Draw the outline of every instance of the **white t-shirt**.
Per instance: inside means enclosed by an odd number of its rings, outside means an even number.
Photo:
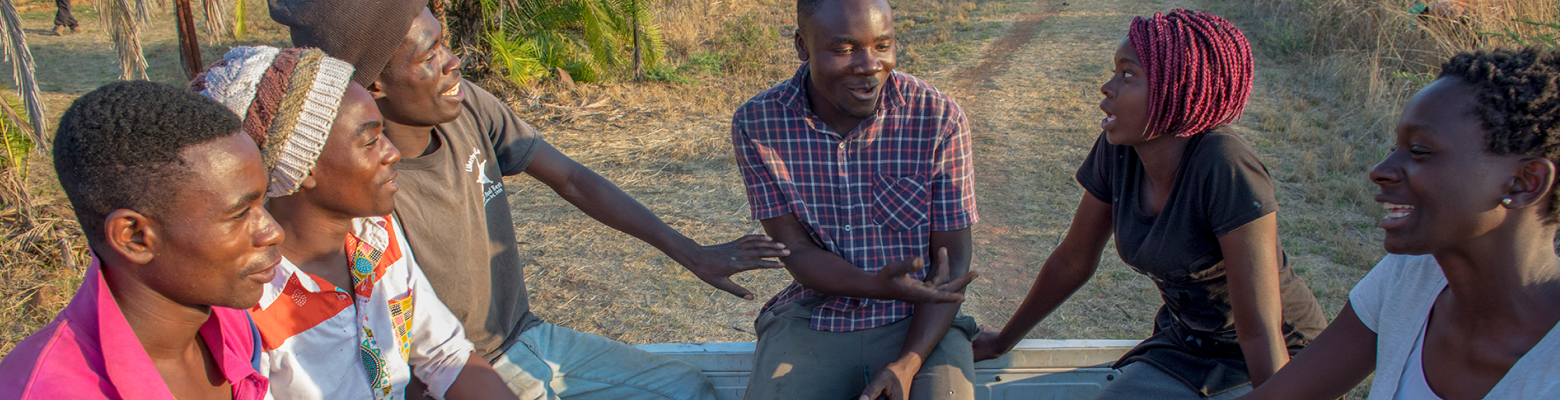
[[[1423,350],[1424,330],[1421,330],[1408,358],[1403,373],[1399,379],[1399,385],[1395,397],[1405,399],[1432,400],[1443,400],[1430,388],[1426,377],[1423,372],[1422,356]]]
[[[377,217],[353,219],[355,231],[346,241],[355,288],[339,288],[283,259],[257,306],[249,310],[260,332],[264,351],[258,371],[270,379],[270,398],[281,400],[304,399],[405,399],[405,387],[413,374],[428,385],[428,393],[439,400],[461,372],[474,347],[465,337],[460,321],[440,302],[415,260],[397,219]]]
[[[1448,284],[1443,272],[1432,255],[1413,256],[1389,254],[1356,285],[1349,295],[1352,307],[1362,322],[1378,335],[1377,342],[1376,372],[1369,398],[1376,399],[1405,398],[1398,396],[1399,382],[1403,378],[1410,357],[1419,343],[1416,339],[1423,333],[1435,300]],[[1557,325],[1518,361],[1487,395],[1487,399],[1560,399],[1560,348],[1560,325]]]

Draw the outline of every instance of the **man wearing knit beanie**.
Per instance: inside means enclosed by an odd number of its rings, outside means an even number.
[[[443,28],[419,0],[316,0],[270,0],[271,17],[290,28],[295,46],[317,47],[356,66],[355,80],[371,92],[385,118],[385,134],[406,154],[397,166],[401,173],[397,212],[405,226],[408,241],[441,299],[462,319],[468,337],[522,398],[713,399],[712,383],[691,365],[636,349],[619,342],[546,323],[530,313],[503,177],[527,172],[593,218],[653,245],[712,286],[750,300],[753,294],[728,279],[732,274],[757,268],[782,268],[776,259],[790,253],[765,235],[751,235],[720,245],[702,246],[673,229],[610,182],[559,152],[494,96],[459,76],[459,61],[443,44]]]
[[[270,381],[271,397],[280,400],[353,399],[402,399],[408,394],[457,399],[516,399],[501,377],[481,357],[476,357],[458,318],[445,307],[425,279],[412,251],[406,248],[400,221],[392,213],[398,188],[394,165],[401,153],[381,134],[382,121],[372,98],[363,87],[350,81],[354,69],[346,62],[325,56],[319,49],[257,47],[236,47],[191,82],[190,89],[212,98],[243,116],[243,129],[252,136],[271,175],[267,208],[287,237],[279,247],[282,258],[257,305],[248,309],[264,345],[258,368]],[[413,375],[426,382],[426,387],[408,387]]]

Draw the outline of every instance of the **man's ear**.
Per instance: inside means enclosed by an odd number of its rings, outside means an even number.
[[[382,88],[381,78],[376,78],[376,80],[365,87],[375,101],[388,97],[383,91]]]
[[[806,47],[803,41],[803,32],[799,26],[793,36],[794,49],[796,50],[799,61],[806,62],[808,61],[809,57]]]
[[[1551,160],[1537,157],[1523,158],[1518,165],[1506,194],[1511,201],[1507,207],[1513,209],[1524,207],[1536,203],[1543,203],[1553,191],[1556,177],[1557,167]]]
[[[118,253],[128,261],[138,264],[147,264],[153,260],[160,244],[160,239],[158,229],[150,218],[136,211],[125,209],[118,209],[109,213],[104,222],[104,233],[106,244],[114,251]]]
[[[300,182],[299,189],[311,189],[317,187],[317,181],[314,176],[312,171],[310,171],[303,181]]]

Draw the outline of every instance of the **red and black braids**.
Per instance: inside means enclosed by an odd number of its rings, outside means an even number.
[[[1243,33],[1226,19],[1208,13],[1178,9],[1166,14],[1157,13],[1151,18],[1136,17],[1130,26],[1128,37],[1146,73],[1149,87],[1149,122],[1145,134],[1150,137],[1168,133],[1180,136],[1190,136],[1237,119],[1242,113],[1252,88],[1253,64],[1249,44]]]

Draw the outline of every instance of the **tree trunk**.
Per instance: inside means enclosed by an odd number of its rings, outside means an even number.
[[[175,0],[176,16],[181,60],[188,79],[193,79],[202,69],[204,64],[201,60],[200,49],[190,0]]]
[[[641,36],[639,26],[640,5],[638,0],[632,1],[632,8],[630,18],[632,22],[633,36],[633,48],[632,59],[634,71],[634,79],[637,81],[644,81],[645,77],[643,67],[641,47]]]
[[[470,79],[479,80],[490,72],[488,49],[482,39],[488,28],[487,16],[482,13],[480,0],[449,0],[444,10],[446,25],[446,36],[450,42],[447,44],[456,56],[462,60],[462,72]]]

